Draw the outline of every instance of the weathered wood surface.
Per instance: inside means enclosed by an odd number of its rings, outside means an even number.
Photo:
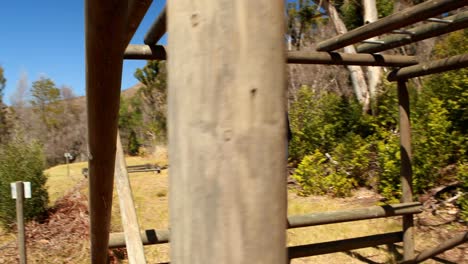
[[[465,11],[453,16],[448,17],[443,20],[452,21],[451,23],[440,23],[434,22],[404,30],[405,34],[392,34],[379,39],[385,43],[381,44],[362,44],[357,47],[357,52],[364,53],[374,53],[398,47],[433,37],[448,33],[468,27],[468,11]]]
[[[444,59],[426,62],[411,66],[406,67],[392,71],[388,76],[387,80],[392,81],[403,80],[411,78],[424,76],[426,75],[444,72],[446,71],[459,69],[468,67],[468,54],[459,55]]]
[[[185,0],[168,2],[168,107],[170,174],[170,189],[171,263],[213,263],[236,264],[248,263],[265,264],[287,263],[285,246],[286,212],[286,95],[284,31],[284,2],[266,0],[250,1],[210,0],[201,2]]]
[[[376,246],[381,245],[397,243],[402,241],[402,232],[395,232],[393,233],[389,233],[369,236],[363,237],[340,240],[320,243],[308,245],[294,246],[288,248],[289,259],[299,258],[311,256],[352,250],[356,249]]]
[[[160,230],[148,229],[150,230],[145,230],[140,232],[140,235],[143,245],[149,245],[167,243],[169,242],[170,234],[169,230]],[[124,233],[111,233],[110,236],[109,244],[109,248],[115,248],[126,247],[126,243]]]
[[[406,80],[399,80],[398,85],[399,119],[400,137],[400,155],[401,163],[400,171],[402,194],[401,202],[406,203],[413,202],[412,170],[412,166],[411,162],[412,158],[411,141],[410,110],[408,90],[406,86]],[[403,236],[404,260],[408,260],[414,258],[414,226],[413,215],[403,215]]]
[[[128,255],[129,264],[135,264],[146,263],[142,240],[140,236],[140,230],[137,216],[133,199],[132,191],[127,171],[125,158],[120,137],[118,134],[116,144],[117,148],[116,153],[115,176],[115,182],[119,200],[119,205],[122,222]]]
[[[391,55],[369,54],[353,54],[333,52],[319,52],[297,51],[291,51],[287,53],[287,62],[293,64],[293,63],[300,64],[317,64],[340,65],[350,65],[373,66],[403,67],[418,64],[416,57],[412,56]]]
[[[86,42],[86,87],[88,122],[89,168],[89,199],[90,221],[91,259],[92,264],[107,264],[108,237],[109,237],[113,190],[117,127],[120,93],[120,88],[123,59],[123,52],[126,46],[128,1],[99,0],[99,1],[85,0]]]
[[[415,56],[388,55],[374,54],[352,54],[333,52],[320,52],[298,51],[289,51],[287,54],[287,63],[294,64],[316,64],[339,65],[351,65],[374,66],[403,67],[417,64],[418,62]],[[164,46],[156,45],[152,46],[146,45],[137,45],[133,44],[128,46],[125,51],[124,58],[129,59],[156,60],[166,60],[166,49]]]
[[[296,228],[335,223],[361,220],[403,215],[406,214],[417,214],[422,212],[422,208],[421,204],[417,202],[411,203],[397,204],[381,206],[376,206],[365,208],[352,209],[328,212],[321,212],[317,213],[291,216],[288,216],[288,228]],[[152,229],[141,232],[141,235],[144,245],[165,243],[169,242],[169,230],[154,230]],[[109,248],[125,247],[124,233],[112,233],[110,236]]]
[[[147,32],[144,38],[144,43],[147,45],[155,45],[163,36],[166,32],[167,26],[167,9],[165,5],[163,9],[159,15],[150,27],[150,28]]]
[[[26,236],[25,236],[24,213],[24,182],[20,181],[15,182],[16,194],[16,208],[17,224],[18,236],[17,241],[18,245],[19,263],[22,264],[26,264],[27,262]]]
[[[319,225],[345,222],[370,219],[386,217],[409,214],[416,214],[421,212],[422,210],[421,204],[417,202],[409,202],[400,204],[380,206],[376,206],[365,208],[351,209],[328,212],[322,212],[311,214],[292,216],[288,216],[288,228],[295,228]]]
[[[317,51],[333,51],[358,42],[386,33],[438,15],[467,5],[467,0],[430,0],[425,2],[391,15],[383,18],[375,22],[360,27],[338,36],[326,40],[319,43],[317,46]]]

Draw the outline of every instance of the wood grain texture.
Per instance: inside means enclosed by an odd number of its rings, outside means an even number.
[[[168,2],[168,57],[169,111],[168,116],[169,132],[170,184],[171,263],[212,264],[216,263],[231,264],[253,263],[260,264],[286,263],[287,258],[285,246],[286,214],[286,162],[285,91],[284,2],[267,0],[251,1],[209,0],[201,1],[177,0]]]
[[[89,198],[90,220],[91,264],[107,264],[108,253],[107,255],[111,213],[116,144],[117,126],[123,58],[127,28],[127,15],[128,1],[106,0],[95,1],[85,0],[86,49],[86,87],[88,122],[89,168]]]
[[[413,201],[412,170],[412,166],[411,161],[412,161],[411,138],[410,113],[409,95],[406,85],[406,80],[399,80],[398,85],[399,119],[400,133],[400,149],[401,165],[400,172],[402,191],[402,197],[401,201],[404,203],[408,203]],[[408,260],[414,258],[414,226],[413,215],[403,215],[403,236],[404,260]]]
[[[130,183],[127,171],[125,158],[119,134],[117,138],[116,163],[115,168],[115,182],[119,200],[120,213],[122,218],[122,225],[124,230],[124,234],[128,256],[129,264],[142,264],[146,263],[142,240],[140,234],[140,230],[136,212]]]

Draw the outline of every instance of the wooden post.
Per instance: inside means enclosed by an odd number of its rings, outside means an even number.
[[[400,128],[400,145],[401,167],[400,173],[401,177],[402,195],[402,203],[409,203],[413,201],[412,192],[413,194],[412,179],[412,173],[411,160],[412,156],[411,147],[411,137],[410,118],[409,97],[406,85],[406,80],[399,80],[398,83],[399,118]],[[403,215],[403,236],[404,260],[409,260],[414,258],[413,214]]]
[[[89,159],[89,198],[90,220],[91,264],[107,264],[108,252],[108,244],[112,204],[112,195],[113,191],[117,128],[123,58],[123,54],[128,36],[127,13],[128,1],[102,0],[97,1],[85,0],[86,40],[86,82],[88,125]]]
[[[170,189],[171,263],[235,264],[252,263],[284,264],[287,260],[285,245],[286,213],[286,97],[284,25],[284,1],[216,0],[199,1],[179,0],[168,2],[168,107],[170,174]]]
[[[26,254],[26,242],[25,237],[24,214],[24,186],[23,182],[17,180],[16,185],[16,210],[17,218],[18,240],[18,248],[20,260],[20,264],[25,264],[27,263]]]
[[[120,211],[122,219],[122,224],[127,248],[129,263],[134,264],[146,263],[142,240],[140,236],[140,230],[133,200],[132,191],[127,172],[125,159],[119,134],[117,140],[116,162],[115,169],[115,179],[119,200]]]

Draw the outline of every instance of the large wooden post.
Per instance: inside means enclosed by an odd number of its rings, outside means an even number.
[[[127,39],[127,11],[128,1],[106,0],[93,1],[85,0],[86,29],[86,85],[88,120],[89,164],[89,196],[90,218],[91,260],[93,264],[102,264],[107,263],[107,255],[112,203],[113,182],[116,146],[117,126],[123,58],[123,54]]]
[[[168,49],[169,119],[170,191],[171,263],[211,264],[216,263],[232,264],[253,263],[287,263],[285,234],[286,224],[286,171],[285,84],[284,1],[258,0],[215,0],[199,1],[177,0],[168,2]]]
[[[401,199],[403,203],[408,203],[413,201],[412,192],[413,192],[412,181],[412,173],[411,160],[412,156],[411,147],[411,133],[410,120],[409,97],[406,85],[406,80],[398,80],[398,91],[399,111],[400,119],[399,117],[400,131],[400,145],[401,167],[400,173],[401,177],[402,199]],[[403,215],[403,236],[404,260],[409,260],[414,258],[413,214]]]

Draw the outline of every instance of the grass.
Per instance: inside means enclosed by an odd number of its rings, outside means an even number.
[[[168,170],[163,170],[160,174],[153,172],[130,173],[130,181],[133,192],[135,206],[141,229],[168,229],[169,216],[168,205]],[[303,228],[291,229],[287,231],[287,242],[288,246],[316,243],[335,240],[397,231],[401,230],[400,220],[396,218],[388,218],[359,221]],[[288,214],[293,215],[370,206],[374,205],[374,201],[358,198],[334,199],[327,197],[302,197],[297,195],[295,191],[291,190],[288,193]],[[388,251],[386,247],[367,248],[343,253],[337,253],[293,260],[291,263],[299,264],[308,263],[327,263],[331,264],[346,263],[395,263],[392,255]],[[51,205],[79,182],[83,180],[81,169],[87,166],[87,162],[70,164],[70,175],[67,175],[67,165],[62,165],[51,168],[46,171],[49,176],[47,185],[49,192]],[[36,254],[29,263],[88,263],[89,255],[89,241],[81,241],[81,249],[73,256],[56,256],[55,260],[49,260],[39,256],[41,252],[34,253],[34,249],[30,251],[29,255]],[[145,253],[148,263],[153,263],[169,261],[169,246],[167,245],[145,246]],[[167,165],[167,154],[161,154],[146,158],[136,157],[130,157],[126,159],[127,165],[154,163],[161,165]],[[111,232],[123,232],[122,228],[117,195],[115,191],[112,210],[111,227]],[[417,234],[420,246],[426,241],[432,244],[437,243],[425,234]],[[15,239],[15,234],[11,233],[0,235],[0,246],[6,241],[11,241]],[[82,193],[87,193],[87,185],[83,185]],[[68,261],[71,257],[74,261]],[[128,263],[126,260],[121,263]]]

